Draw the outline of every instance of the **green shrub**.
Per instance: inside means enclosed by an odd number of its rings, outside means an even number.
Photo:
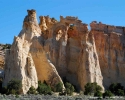
[[[30,90],[26,93],[31,94],[37,94],[37,93],[36,89],[32,86],[28,89]]]
[[[63,88],[63,84],[60,82],[57,84],[56,84],[55,88],[56,92],[62,92]]]
[[[103,96],[104,98],[107,97],[111,97],[115,95],[111,92],[112,91],[106,90],[104,94],[103,92]]]
[[[4,46],[3,44],[3,49],[2,50],[6,49],[10,49],[11,48],[11,44],[5,44]]]
[[[87,83],[85,86],[85,90],[84,94],[87,95],[93,95],[97,94],[99,92],[103,91],[102,90],[102,89],[99,85],[98,86],[96,82],[92,83]],[[97,92],[97,93],[96,93],[96,92]]]
[[[66,92],[68,95],[72,95],[75,90],[73,85],[70,83],[66,82],[65,84]]]
[[[17,95],[14,97],[19,98],[19,95],[15,94]]]
[[[102,92],[98,91],[96,91],[94,95],[94,96],[98,97],[102,97]]]
[[[51,87],[46,84],[46,82],[42,83],[41,81],[38,81],[38,85],[37,92],[38,90],[39,94],[43,94],[48,95],[46,94],[51,94]]]
[[[124,94],[124,87],[119,83],[113,83],[109,86],[109,90],[114,94],[119,96],[123,96]]]
[[[117,95],[120,96],[124,96],[125,92],[124,94],[124,90],[118,89],[117,91]]]
[[[13,79],[10,81],[9,82],[7,85],[7,92],[8,90],[7,94],[19,94],[21,90],[22,85],[20,80]]]

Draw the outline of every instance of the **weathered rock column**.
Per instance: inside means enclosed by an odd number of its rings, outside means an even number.
[[[22,84],[22,93],[27,93],[27,92],[31,86],[34,86],[36,89],[38,86],[38,80],[44,81],[44,80],[52,87],[56,85],[57,83],[62,82],[62,81],[56,70],[55,66],[47,59],[46,54],[43,48],[41,33],[38,23],[36,19],[36,11],[34,10],[27,10],[28,14],[25,18],[23,24],[23,28],[20,33],[18,37],[15,37],[10,51],[6,54],[5,73],[3,82],[3,86],[6,86],[8,82],[12,79],[16,79],[21,80]]]

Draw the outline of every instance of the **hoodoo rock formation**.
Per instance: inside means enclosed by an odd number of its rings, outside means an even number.
[[[114,82],[118,82],[125,86],[125,73],[124,75],[125,69],[124,70],[125,62],[125,27],[120,27],[107,25],[94,21],[90,24],[91,30],[88,30],[87,25],[80,20],[76,17],[67,16],[67,17],[60,16],[60,21],[55,20],[55,19],[48,16],[40,16],[40,22],[38,25],[36,18],[36,14],[35,10],[28,10],[28,14],[25,18],[23,24],[23,28],[18,37],[15,37],[12,45],[11,50],[6,53],[5,70],[4,81],[3,86],[6,86],[9,81],[14,78],[18,79],[22,81],[22,93],[26,93],[31,86],[37,88],[38,84],[38,80],[45,81],[52,87],[59,82],[62,82],[62,80],[67,80],[75,86],[79,90],[84,90],[85,83],[91,82],[95,82],[102,87],[107,88],[110,84]]]
[[[12,45],[11,50],[6,53],[5,73],[4,76],[3,82],[3,86],[6,86],[8,82],[12,79],[16,79],[21,80],[22,84],[22,93],[27,93],[27,92],[31,86],[34,86],[36,89],[38,86],[38,80],[44,81],[45,80],[50,86],[54,86],[55,85],[59,82],[63,82],[57,72],[55,67],[47,57],[47,55],[45,51],[44,50],[42,42],[41,31],[36,19],[36,14],[35,10],[27,10],[28,14],[25,18],[23,24],[23,28],[20,33],[19,36],[14,38],[14,41]]]

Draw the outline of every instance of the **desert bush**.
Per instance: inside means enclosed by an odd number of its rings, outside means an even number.
[[[28,89],[30,90],[26,93],[31,94],[37,94],[37,90],[32,86]]]
[[[60,82],[57,84],[56,84],[55,88],[56,92],[62,92],[63,88],[63,84]]]
[[[39,93],[40,94],[45,94],[43,95],[51,94],[51,87],[46,84],[46,82],[42,83],[41,81],[38,81],[38,86],[37,90]]]
[[[7,85],[7,94],[19,94],[21,90],[22,84],[20,80],[13,79],[10,81],[9,82]]]
[[[66,92],[68,95],[72,95],[75,90],[73,85],[70,83],[66,82],[65,84]]]
[[[102,97],[102,92],[98,91],[96,91],[94,95],[94,96],[98,97]]]
[[[107,97],[111,97],[115,95],[111,92],[112,91],[106,90],[104,94],[103,92],[103,98]]]
[[[118,89],[117,91],[117,95],[120,96],[124,96],[125,95],[124,90]]]
[[[87,83],[85,86],[85,90],[84,94],[87,95],[95,95],[99,93],[100,94],[102,93],[100,93],[102,90],[101,86],[97,85],[97,83],[95,82],[93,83]]]
[[[114,95],[123,96],[124,94],[124,87],[119,83],[112,83],[109,87],[109,89]]]
[[[4,45],[3,46],[3,50],[6,49],[10,49],[11,48],[11,44],[6,44]]]

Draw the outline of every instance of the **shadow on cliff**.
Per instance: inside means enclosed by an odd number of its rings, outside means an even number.
[[[2,79],[0,77],[0,93],[2,93]]]

